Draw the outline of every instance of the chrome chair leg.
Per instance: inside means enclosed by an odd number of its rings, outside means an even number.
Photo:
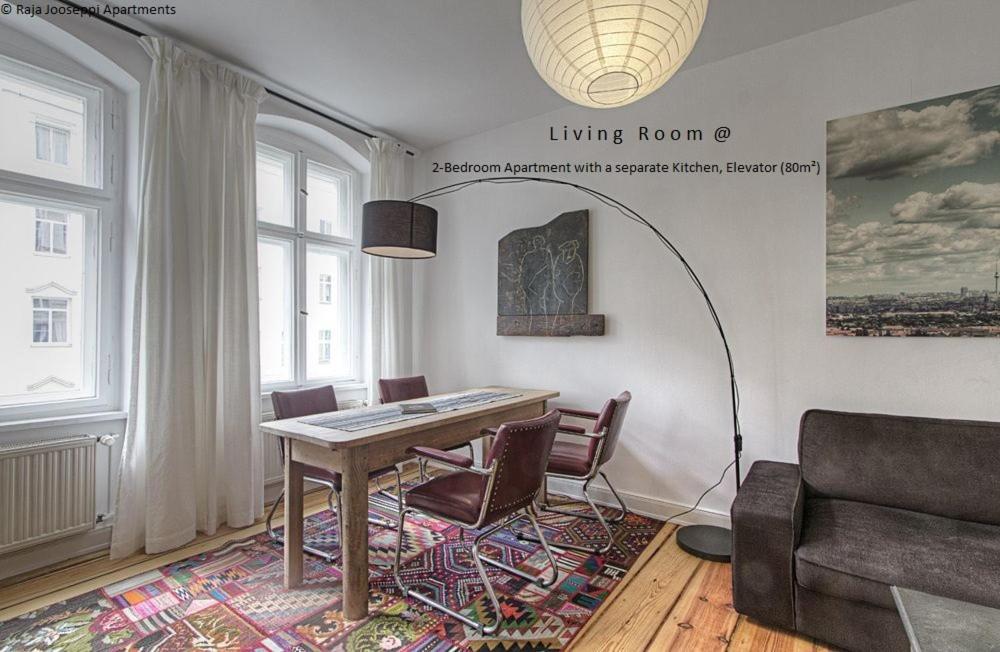
[[[473,545],[473,558],[479,574],[494,607],[497,618],[492,624],[486,625],[479,623],[456,611],[406,586],[400,572],[402,543],[405,526],[405,517],[412,510],[404,509],[400,516],[397,532],[396,545],[393,568],[393,572],[396,583],[404,597],[411,597],[435,609],[439,610],[477,630],[484,635],[492,634],[498,629],[500,622],[499,616],[500,612],[498,601],[478,556],[478,544],[481,539],[499,528],[494,527],[478,537]]]
[[[381,476],[376,476],[375,481],[377,492],[387,498],[396,499],[401,487],[400,473],[398,468],[394,464],[393,468],[396,476],[396,492],[395,494],[388,489],[381,486]]]
[[[599,472],[618,503],[618,515],[606,520],[610,523],[617,524],[624,520],[629,512],[627,507],[622,499],[603,471]],[[545,501],[540,508],[543,511],[582,518],[589,520],[599,520],[596,516],[571,510],[564,509],[552,506],[548,501],[548,496],[546,493]]]
[[[400,472],[398,467],[393,466],[396,482],[396,493],[394,494],[380,488],[378,476],[376,479],[376,486],[379,487],[379,492],[387,497],[395,500],[397,507],[397,513],[401,512],[403,508],[402,495],[402,481]],[[388,529],[395,529],[397,524],[387,519],[382,519],[369,515],[368,519],[369,523]]]
[[[618,523],[624,520],[628,513],[628,509],[624,502],[604,472],[600,470],[599,474],[604,480],[610,490],[618,503],[620,512],[619,515],[609,520],[610,523]]]
[[[552,567],[552,577],[548,579],[536,577],[485,556],[480,550],[480,545],[488,538],[501,529],[510,525],[519,518],[507,519],[481,533],[472,543],[472,556],[478,573],[494,609],[495,619],[491,624],[480,623],[406,586],[400,574],[401,553],[404,529],[405,517],[411,510],[405,509],[401,512],[397,535],[393,571],[396,582],[404,597],[411,597],[431,607],[439,610],[479,631],[482,635],[491,635],[498,630],[502,619],[499,601],[487,574],[483,561],[544,587],[552,585],[558,577],[558,570],[553,556],[547,545],[542,543]],[[533,511],[528,511],[528,517],[540,535]]]
[[[482,562],[483,558],[479,550],[479,546],[484,540],[497,531],[505,525],[503,522],[496,526],[480,534],[472,544],[473,560],[476,565],[478,573],[482,581],[493,606],[495,617],[494,622],[489,625],[477,624],[467,618],[465,620],[481,631],[485,635],[490,635],[496,632],[499,628],[502,618],[499,602],[494,589],[490,582]]]
[[[270,539],[277,544],[284,545],[284,539],[273,531],[272,520],[278,506],[284,498],[284,491],[282,491],[269,512],[266,521],[266,531]],[[308,545],[302,545],[303,551],[323,559],[328,563],[332,563],[337,556],[333,554]],[[333,506],[331,498],[335,491],[331,488],[328,497],[328,503],[332,509]],[[337,517],[339,526],[340,522],[338,510]]]
[[[591,510],[593,515],[546,506],[542,507],[542,511],[561,514],[589,520],[597,520],[605,531],[607,538],[607,543],[602,546],[588,547],[571,544],[548,542],[558,548],[600,554],[605,554],[610,550],[614,542],[613,535],[607,521],[600,510],[593,501],[589,494],[590,479],[584,482],[582,493]],[[540,538],[515,530],[515,535],[521,540],[535,542],[541,542]],[[624,514],[620,517],[624,519]]]
[[[544,534],[537,521],[537,513],[534,503],[526,509],[529,519],[545,553],[552,571],[552,575],[550,579],[539,582],[539,586],[544,588],[554,584],[558,577],[558,568],[557,563],[548,543],[544,537]]]
[[[533,505],[528,507],[525,515],[529,520],[547,557],[551,571],[551,576],[547,580],[543,575],[535,576],[484,555],[480,555],[481,561],[529,581],[542,588],[546,588],[552,585],[558,577],[558,570],[556,561],[547,542],[543,537],[543,533],[537,522],[535,509]],[[517,531],[513,526],[520,517],[506,520],[505,526],[511,526],[511,530],[517,535]]]

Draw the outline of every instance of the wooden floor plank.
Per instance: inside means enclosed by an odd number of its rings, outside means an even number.
[[[694,576],[647,648],[649,651],[680,650],[724,652],[727,647],[740,615],[732,607],[732,579],[731,566],[727,564],[703,561]]]
[[[817,643],[809,638],[787,631],[768,628],[749,619],[744,616],[740,617],[727,652],[832,652],[833,648],[829,648]]]
[[[666,524],[650,542],[633,564],[629,572],[602,603],[577,635],[571,648],[575,646],[577,642],[588,637],[588,630],[601,621],[601,617],[605,610],[610,609],[612,604],[616,601],[617,596],[625,591],[632,580],[639,575],[646,563],[655,556],[661,547],[668,541],[676,526]]]
[[[622,590],[606,600],[606,607],[599,613],[599,622],[581,634],[572,649],[581,651],[594,650],[618,650],[630,652],[646,649],[698,568],[700,560],[682,551],[676,544],[675,533],[671,532],[670,536],[656,551]]]

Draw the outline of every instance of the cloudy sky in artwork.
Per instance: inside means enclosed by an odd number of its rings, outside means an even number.
[[[993,276],[1000,253],[1000,86],[830,121],[827,126],[827,296],[957,291],[964,286],[973,291],[993,290]]]

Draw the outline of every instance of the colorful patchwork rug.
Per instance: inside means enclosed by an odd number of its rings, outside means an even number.
[[[98,650],[251,650],[442,651],[533,651],[562,649],[572,640],[664,524],[632,514],[615,526],[615,545],[606,556],[555,549],[559,573],[556,583],[545,589],[491,567],[489,574],[500,601],[502,627],[490,637],[412,599],[403,599],[394,581],[391,566],[395,548],[395,531],[370,526],[370,617],[360,622],[346,622],[341,611],[341,576],[337,567],[307,554],[304,585],[300,589],[284,590],[282,550],[263,533],[0,623],[0,652],[35,650],[89,651]],[[467,532],[463,539],[458,528],[439,521],[408,517],[403,552],[403,575],[408,584],[478,621],[496,616],[478,576],[468,546],[475,534]],[[482,546],[484,553],[530,573],[546,573],[545,556],[539,545],[521,540],[503,529]],[[544,513],[540,523],[553,541],[591,545],[601,540],[600,524],[575,517]],[[306,537],[313,546],[337,550],[335,516],[326,510],[306,519]],[[381,496],[374,495],[372,512],[380,517],[395,516]]]

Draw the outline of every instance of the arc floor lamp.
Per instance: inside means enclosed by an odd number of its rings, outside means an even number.
[[[436,255],[437,226],[437,211],[422,202],[484,183],[497,184],[534,183],[558,185],[575,189],[618,211],[624,217],[645,227],[679,262],[703,298],[723,345],[728,365],[731,401],[734,459],[726,469],[735,466],[736,488],[740,489],[740,459],[742,451],[742,438],[739,417],[739,393],[730,346],[720,319],[707,291],[695,271],[674,244],[655,226],[634,210],[605,194],[575,183],[543,177],[519,177],[504,176],[469,180],[440,187],[418,195],[407,201],[387,200],[372,201],[365,204],[363,210],[362,251],[371,255],[401,259],[426,259]],[[729,562],[731,553],[731,531],[725,528],[703,525],[681,527],[677,533],[677,544],[688,553],[706,559]]]

